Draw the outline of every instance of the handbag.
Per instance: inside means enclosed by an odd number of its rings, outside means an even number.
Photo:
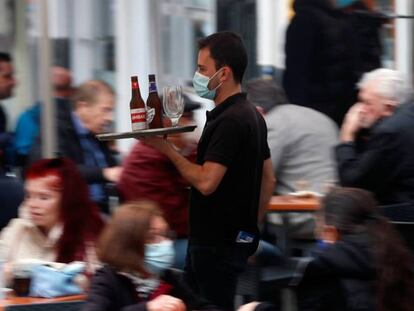
[[[81,262],[74,262],[64,266],[62,269],[58,269],[45,265],[37,265],[32,268],[32,276],[30,288],[30,296],[50,298],[69,295],[81,294],[84,291],[74,282],[74,278],[85,271],[85,263]]]

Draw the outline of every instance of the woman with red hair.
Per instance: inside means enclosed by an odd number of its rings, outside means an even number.
[[[37,260],[64,263],[75,261],[84,261],[88,264],[97,263],[95,252],[95,243],[104,225],[99,213],[98,209],[90,199],[87,185],[78,171],[75,164],[71,160],[64,158],[57,158],[53,159],[43,159],[36,162],[27,170],[25,188],[26,196],[21,209],[21,217],[12,220],[0,234],[0,245],[3,257],[11,265],[22,260]]]

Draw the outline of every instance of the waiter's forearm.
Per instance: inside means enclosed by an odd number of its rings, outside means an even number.
[[[202,165],[196,164],[191,162],[186,158],[179,153],[171,144],[162,152],[171,160],[171,162],[175,165],[177,169],[184,178],[194,187],[198,190],[204,195],[208,195],[216,190],[224,175],[226,168],[218,163],[210,162],[206,162]]]

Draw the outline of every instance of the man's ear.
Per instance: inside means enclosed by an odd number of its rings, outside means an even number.
[[[388,99],[386,99],[384,103],[385,107],[384,116],[388,117],[392,115],[395,111],[397,107],[397,101]]]
[[[339,233],[337,229],[337,228],[331,225],[324,225],[322,229],[321,236],[323,240],[327,243],[335,243],[339,238]]]
[[[224,66],[222,70],[222,72],[219,78],[219,81],[222,82],[226,81],[230,79],[232,75],[232,71],[229,66]]]
[[[220,70],[213,79],[211,79],[208,85],[209,90],[217,88],[217,86],[229,79],[229,74],[231,74],[231,70],[229,67],[225,66],[218,69]]]

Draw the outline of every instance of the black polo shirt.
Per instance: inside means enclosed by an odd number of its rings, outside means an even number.
[[[271,156],[267,142],[267,129],[264,119],[254,106],[246,98],[246,94],[239,93],[230,97],[214,108],[211,112],[207,112],[207,121],[198,145],[197,158],[197,163],[201,165],[207,161],[219,163],[227,167],[227,171],[215,192],[205,197],[196,189],[192,187],[190,211],[190,240],[200,243],[211,244],[227,244],[234,242],[239,231],[244,231],[258,235],[257,220],[263,165],[264,160]]]

